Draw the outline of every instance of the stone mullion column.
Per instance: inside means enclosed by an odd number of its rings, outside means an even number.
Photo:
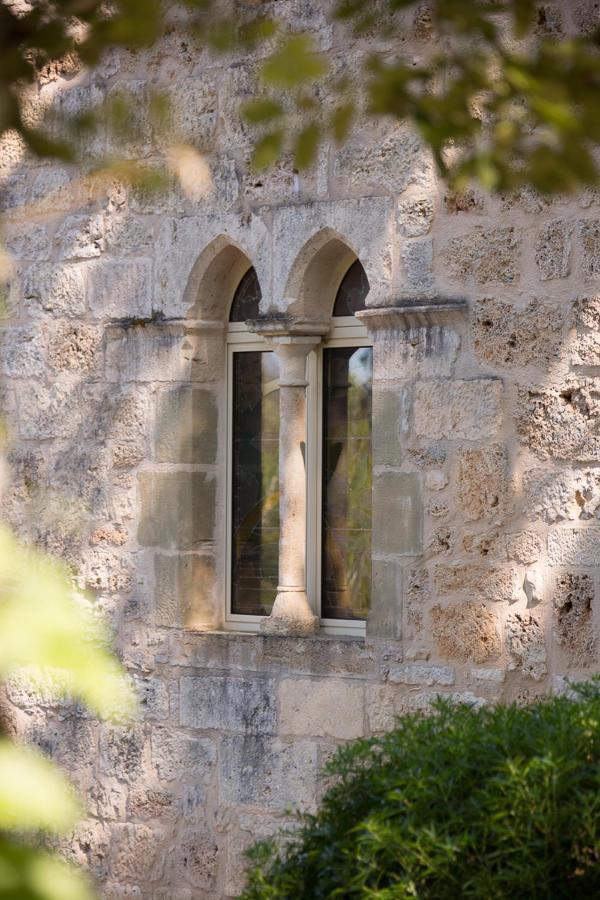
[[[278,591],[271,615],[262,622],[262,630],[268,633],[302,634],[311,633],[318,627],[318,619],[310,606],[306,592],[307,488],[305,451],[307,434],[306,399],[306,358],[311,349],[319,342],[319,338],[310,336],[274,337],[273,345],[280,362],[280,423],[279,468],[280,498],[279,578]]]
[[[250,324],[252,330],[266,337],[279,359],[280,369],[279,507],[280,515],[279,566],[278,589],[271,615],[262,621],[261,630],[266,633],[293,635],[311,634],[318,629],[319,621],[308,600],[306,582],[307,502],[306,446],[307,442],[306,379],[306,359],[328,328],[328,323],[264,318]]]

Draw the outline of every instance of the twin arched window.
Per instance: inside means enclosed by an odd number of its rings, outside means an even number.
[[[329,336],[307,357],[307,439],[304,456],[307,473],[307,592],[313,609],[327,630],[361,630],[369,607],[371,583],[371,470],[372,350],[366,331],[354,314],[364,308],[369,286],[364,268],[357,259],[343,276],[335,298]],[[228,333],[228,541],[228,622],[231,627],[254,628],[257,618],[269,615],[277,592],[279,531],[279,360],[264,340],[249,331],[246,322],[259,317],[260,287],[255,268],[249,268],[239,283],[231,305]]]

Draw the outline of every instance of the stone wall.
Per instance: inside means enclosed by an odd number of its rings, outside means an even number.
[[[91,80],[83,73],[50,71],[32,97],[32,111],[55,104],[76,109],[118,90],[133,95],[146,140],[131,152],[153,166],[164,139],[152,133],[146,106],[150,81],[170,92],[177,131],[207,151],[214,189],[191,198],[176,184],[160,196],[93,182],[62,166],[27,159],[16,141],[6,141],[0,156],[4,236],[16,266],[5,292],[1,342],[4,405],[9,427],[12,480],[3,501],[4,514],[23,537],[64,558],[113,630],[122,658],[137,683],[143,714],[136,727],[102,726],[48,692],[35,693],[17,681],[7,688],[17,728],[65,765],[87,798],[88,818],[63,847],[99,877],[105,898],[135,897],[176,900],[235,896],[242,883],[242,851],[251,840],[289,822],[289,808],[313,808],[323,788],[318,771],[339,742],[389,728],[398,712],[426,708],[439,692],[475,703],[530,699],[565,687],[565,676],[585,676],[598,669],[600,526],[600,215],[597,194],[549,200],[529,192],[492,198],[474,191],[455,197],[437,180],[430,160],[408,129],[384,122],[362,129],[343,148],[325,147],[313,169],[298,176],[287,163],[258,178],[246,169],[250,137],[235,115],[238,101],[252,91],[256,60],[211,58],[174,29],[162,46],[145,54],[111,54]],[[326,319],[343,266],[358,255],[372,284],[364,320],[374,340],[373,606],[365,640],[224,634],[225,382],[223,327],[234,287],[249,262],[257,268],[263,294],[263,310]],[[278,0],[277,13],[310,30],[339,66],[350,65],[369,48],[326,23],[322,4],[308,0]],[[546,21],[584,24],[586,4],[544,5]],[[428,51],[430,37],[421,14],[412,27],[415,60]]]

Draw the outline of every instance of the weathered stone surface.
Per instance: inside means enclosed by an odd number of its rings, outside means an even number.
[[[374,365],[374,377],[378,382],[397,381],[413,378],[432,378],[448,376],[452,374],[454,366],[460,346],[460,337],[454,328],[441,325],[430,325],[403,329],[397,328],[386,329],[376,334],[376,347]],[[403,430],[407,430],[409,395],[406,387],[395,386],[400,406],[399,424]]]
[[[484,604],[472,600],[456,605],[443,607],[439,605],[434,606],[431,611],[432,630],[440,655],[445,658],[464,662],[474,662],[479,664],[498,657],[501,649],[501,641],[496,618]]]
[[[175,389],[161,392],[158,403],[155,439],[155,450],[157,462],[163,462],[202,464],[215,462],[217,448],[217,409],[214,394],[201,388],[183,386]]]
[[[215,517],[215,479],[205,473],[181,471],[177,472],[141,472],[138,477],[141,506],[141,517],[138,529],[138,541],[143,546],[151,546],[173,549],[194,550],[200,542],[212,539]]]
[[[146,742],[146,733],[144,727],[104,726],[100,734],[100,769],[106,775],[116,777],[125,782],[131,782],[136,780],[144,774],[144,750]]]
[[[534,300],[522,308],[490,298],[486,298],[476,303],[472,323],[472,337],[474,349],[478,358],[490,364],[502,367],[533,365],[545,367],[557,357],[563,338],[562,332],[563,320],[561,308]]]
[[[93,325],[69,324],[60,325],[52,335],[49,342],[48,361],[55,370],[82,374],[83,375],[93,373],[99,365],[102,335],[101,330]]]
[[[194,783],[206,783],[211,779],[216,761],[216,749],[211,739],[194,737],[176,730],[170,727],[155,727],[152,732],[151,745],[153,764],[159,779],[163,781],[190,781]]]
[[[55,237],[59,258],[64,259],[86,259],[100,256],[104,249],[104,219],[99,215],[76,215],[66,219],[57,232]]]
[[[372,566],[371,604],[367,618],[366,631],[369,638],[399,639],[401,635],[402,617],[401,613],[402,605],[401,570],[396,560],[383,559],[372,559]]]
[[[476,228],[463,237],[454,238],[449,241],[443,253],[443,259],[451,276],[462,282],[478,284],[486,284],[496,282],[504,284],[516,283],[519,279],[519,269],[520,237],[512,226],[493,228]]]
[[[507,648],[511,658],[509,664],[510,671],[520,667],[524,674],[539,682],[547,673],[547,657],[543,630],[539,619],[531,614],[517,612],[509,615],[507,621],[506,632]]]
[[[431,160],[418,137],[411,131],[402,127],[393,130],[381,141],[366,143],[357,139],[346,144],[337,154],[335,162],[335,177],[349,187],[353,187],[361,191],[368,191],[377,188],[398,193],[411,184],[425,183],[431,169]]]
[[[596,566],[600,557],[600,528],[593,527],[585,529],[578,529],[566,528],[550,531],[548,538],[548,559],[551,565],[570,565],[588,567]]]
[[[518,596],[516,575],[513,570],[493,568],[471,563],[466,564],[436,565],[434,571],[434,578],[436,591],[441,594],[447,594],[476,595],[478,599],[496,602],[512,602]]]
[[[2,362],[2,373],[11,378],[29,378],[43,376],[45,367],[44,352],[46,342],[41,330],[28,327],[21,327],[17,328],[8,328],[0,330],[0,355]]]
[[[406,242],[403,247],[401,255],[403,271],[403,288],[409,292],[422,293],[433,290],[433,246],[430,237],[418,240],[414,239]]]
[[[535,252],[535,259],[539,274],[542,281],[565,277],[569,274],[570,268],[571,240],[572,225],[562,220],[554,220],[541,228],[536,241]]]
[[[221,744],[220,761],[220,802],[226,804],[236,804],[285,809],[291,805],[295,808],[306,809],[314,806],[316,794],[317,772],[317,746],[315,742],[301,739],[289,744],[280,740],[258,735],[238,735],[224,738]]]
[[[598,638],[593,619],[593,608],[595,600],[594,582],[589,574],[564,573],[557,578],[554,588],[553,598],[554,612],[554,633],[557,641],[566,654],[570,665],[579,666],[596,665],[598,660]]]
[[[214,558],[206,554],[165,555],[156,553],[154,562],[155,576],[154,607],[154,620],[157,625],[172,627],[196,627],[213,623],[215,618],[215,581]]]
[[[374,465],[383,465],[400,466],[402,458],[402,453],[400,443],[399,424],[400,406],[399,391],[394,387],[380,388],[374,393],[373,400],[372,444]]]
[[[26,308],[33,314],[43,311],[73,317],[83,315],[86,310],[85,283],[83,266],[66,265],[57,265],[50,262],[31,266],[25,275],[23,293]]]
[[[373,484],[373,507],[374,511],[373,532],[373,545],[377,553],[388,555],[414,555],[420,552],[422,544],[422,521],[421,476],[416,473],[386,472],[375,473]]]
[[[388,675],[388,680],[393,683],[403,684],[412,686],[419,685],[431,686],[434,685],[452,685],[455,681],[455,672],[451,667],[426,665],[409,664],[404,666],[390,668]]]
[[[518,428],[523,440],[529,448],[543,458],[553,457],[560,459],[582,462],[600,461],[600,382],[596,379],[582,379],[566,383],[564,390],[544,389],[522,389],[519,393]]]
[[[589,221],[581,222],[579,226],[579,242],[582,259],[582,270],[584,277],[588,280],[596,280],[600,275],[600,220],[591,220]]]
[[[177,842],[169,862],[170,881],[183,878],[195,887],[202,890],[202,894],[194,893],[190,896],[207,896],[215,889],[219,857],[219,849],[214,833],[206,828],[188,828],[184,837]]]
[[[107,331],[106,352],[106,376],[108,381],[124,383],[129,382],[155,383],[212,380],[218,375],[222,378],[222,369],[217,366],[217,360],[221,346],[217,337],[211,332],[211,341],[196,339],[187,335],[183,326],[170,324],[152,320],[148,322],[140,320],[113,327]]]
[[[113,840],[110,863],[113,877],[124,882],[148,879],[159,854],[160,843],[159,838],[160,832],[141,824],[115,824],[112,826]]]
[[[544,550],[544,544],[542,535],[537,533],[524,531],[506,535],[506,552],[509,560],[514,560],[522,564],[530,564],[538,560],[541,556]]]
[[[156,677],[144,677],[140,675],[133,675],[133,682],[137,700],[145,718],[152,720],[166,720],[169,716],[169,695],[168,684],[160,678]]]
[[[590,366],[600,366],[600,298],[593,296],[578,299],[573,305],[574,321],[576,328],[575,340],[572,346],[571,360],[575,365]]]
[[[339,680],[291,679],[283,678],[278,686],[279,722],[279,733],[283,735],[320,736],[347,739],[361,737],[364,732],[364,690],[362,684]]]
[[[434,211],[433,201],[430,196],[409,195],[401,199],[398,204],[396,213],[399,233],[405,237],[421,237],[429,232],[433,221]]]
[[[476,440],[494,437],[500,425],[501,413],[502,383],[496,379],[476,379],[472,381],[430,381],[417,384],[415,389],[414,418],[416,434],[424,437]]]
[[[273,680],[266,678],[247,678],[205,675],[201,677],[182,677],[180,681],[180,724],[186,726],[201,729],[212,729],[242,732],[246,734],[271,733],[275,732],[276,718],[275,698]]]
[[[539,466],[524,473],[523,482],[526,497],[528,517],[543,520],[551,524],[563,520],[586,520],[600,517],[600,472],[593,470],[580,470],[554,471],[546,467]]]
[[[495,444],[482,449],[468,450],[460,453],[458,475],[458,497],[459,505],[467,520],[478,520],[482,518],[492,518],[496,521],[501,522],[507,510],[508,492],[508,462],[506,446]]]
[[[27,391],[21,396],[19,421],[21,437],[29,439],[55,437],[70,438],[76,434],[85,416],[92,415],[93,405],[86,405],[84,401],[85,394],[76,385],[56,383],[49,387],[37,382],[31,382]]]
[[[120,262],[104,260],[88,264],[86,271],[87,295],[91,311],[95,318],[104,319],[127,317],[148,317],[152,315],[152,266],[150,260],[135,260]]]

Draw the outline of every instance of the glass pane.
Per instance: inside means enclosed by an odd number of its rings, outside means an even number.
[[[255,270],[252,266],[242,278],[235,292],[231,307],[229,319],[230,322],[244,322],[249,319],[256,319],[259,314],[259,305],[261,297],[261,291],[257,275]]]
[[[273,352],[238,352],[233,355],[232,502],[231,612],[254,615],[269,615],[275,598],[278,580],[279,509],[279,369],[277,357]]]
[[[371,581],[371,497],[372,475],[371,440],[372,392],[372,347],[355,348],[332,348],[324,350],[323,415],[322,546],[321,614],[323,618],[346,619],[363,619],[369,609]]]
[[[365,301],[370,288],[366,273],[360,261],[356,260],[350,267],[341,282],[334,305],[333,316],[353,316],[357,311],[365,309]]]

